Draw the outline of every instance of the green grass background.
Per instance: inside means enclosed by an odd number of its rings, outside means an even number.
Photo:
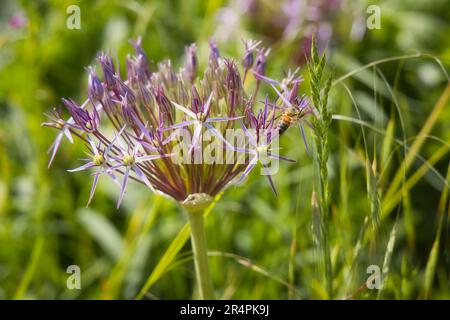
[[[138,296],[145,299],[186,299],[196,297],[193,267],[184,212],[174,202],[154,196],[137,184],[130,185],[121,209],[114,209],[119,190],[106,180],[101,182],[90,208],[85,208],[91,182],[89,173],[71,174],[65,170],[77,166],[82,155],[82,145],[64,142],[52,167],[47,169],[48,156],[46,152],[56,133],[40,125],[45,119],[43,114],[59,104],[61,97],[72,97],[78,101],[85,98],[87,77],[84,67],[94,63],[96,52],[114,48],[121,62],[132,49],[127,40],[142,35],[144,48],[154,64],[165,58],[172,58],[176,67],[182,63],[184,46],[197,41],[202,68],[207,60],[209,38],[226,32],[230,38],[218,43],[222,54],[240,60],[242,49],[241,38],[257,38],[272,48],[266,73],[275,78],[282,78],[282,69],[300,67],[305,78],[302,91],[309,92],[307,69],[301,61],[302,31],[293,39],[283,39],[279,30],[271,26],[277,6],[273,1],[259,0],[257,14],[243,14],[232,28],[217,22],[224,7],[238,8],[236,1],[25,1],[3,0],[0,5],[0,299],[132,299]],[[329,225],[334,298],[377,299],[450,299],[449,178],[450,121],[448,72],[450,64],[449,7],[447,0],[416,1],[397,0],[365,2],[342,1],[342,7],[329,18],[333,31],[329,52],[329,64],[336,81],[331,90],[330,107],[335,115],[330,136],[329,178],[332,195]],[[315,213],[311,205],[312,190],[317,188],[317,173],[312,158],[306,155],[298,130],[293,129],[281,140],[284,154],[299,161],[295,164],[282,163],[275,178],[280,196],[274,196],[266,180],[255,171],[243,186],[228,188],[207,217],[206,223],[211,272],[217,297],[236,299],[321,299],[327,297],[320,245],[314,239]],[[358,19],[365,23],[368,4],[380,5],[382,17],[380,30],[367,30],[360,40],[351,36],[352,24]],[[365,287],[368,265],[378,265],[383,273],[383,290],[370,290]],[[81,7],[81,30],[67,30],[65,9],[73,3]],[[81,267],[81,290],[68,290],[66,268],[73,263]],[[28,17],[27,27],[11,29],[6,21],[19,11]],[[369,63],[392,57],[400,57],[378,63]]]

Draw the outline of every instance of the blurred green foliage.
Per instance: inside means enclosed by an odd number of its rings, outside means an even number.
[[[132,183],[120,210],[115,209],[116,189],[107,181],[101,181],[92,205],[85,209],[91,182],[89,174],[70,174],[65,170],[78,166],[82,147],[64,142],[52,167],[47,169],[48,156],[46,152],[56,133],[39,125],[46,119],[43,114],[59,104],[62,97],[72,97],[80,102],[86,96],[87,66],[93,64],[97,53],[103,50],[114,50],[120,62],[131,50],[128,40],[142,34],[144,47],[153,64],[168,57],[180,66],[185,45],[195,41],[199,45],[200,64],[207,62],[209,37],[216,37],[222,54],[240,60],[241,38],[255,38],[272,47],[267,73],[275,78],[282,78],[282,71],[300,66],[306,80],[304,49],[309,30],[324,23],[331,28],[328,56],[335,80],[351,71],[359,71],[332,87],[330,105],[333,113],[353,118],[354,122],[334,120],[332,124],[329,169],[332,214],[329,224],[335,298],[421,298],[450,299],[450,268],[448,203],[450,124],[448,71],[450,59],[450,8],[447,0],[416,1],[408,0],[378,1],[381,11],[381,30],[365,29],[369,1],[297,1],[302,14],[291,33],[284,33],[288,19],[283,17],[295,1],[248,0],[244,1],[105,1],[24,1],[2,0],[0,7],[0,299],[19,299],[134,298],[187,220],[176,204],[150,194],[148,190]],[[298,164],[282,164],[275,178],[279,191],[278,198],[273,195],[264,177],[254,173],[243,187],[230,187],[207,218],[207,237],[213,281],[218,297],[240,299],[326,298],[324,275],[312,230],[314,215],[311,205],[311,194],[318,182],[314,160],[306,155],[297,130],[291,129],[281,144],[286,155],[298,160]],[[191,298],[195,282],[189,244],[185,244],[169,267],[146,293],[145,298]],[[365,289],[368,265],[389,266],[382,291]],[[82,273],[82,290],[68,290],[66,268],[74,264],[79,265]],[[81,30],[66,29],[67,7],[75,3],[81,8]],[[327,7],[332,2],[340,4],[314,21],[310,8],[319,3]],[[404,55],[408,57],[357,70],[375,60]],[[434,109],[437,114],[425,136],[418,136]],[[414,143],[419,145],[409,166],[405,158]],[[21,15],[26,21],[22,26],[13,26],[10,19]],[[397,173],[402,184],[387,192]],[[370,217],[378,209],[379,221]],[[308,80],[301,89],[308,93]],[[393,247],[387,250],[389,238]]]

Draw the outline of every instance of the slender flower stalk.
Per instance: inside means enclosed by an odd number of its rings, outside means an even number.
[[[200,193],[189,196],[186,200],[182,202],[182,206],[187,210],[191,231],[191,240],[195,266],[200,299],[207,299],[209,300],[214,299],[214,293],[207,260],[207,251],[204,226],[204,211],[213,200],[208,194]]]
[[[296,122],[310,113],[308,100],[297,97],[301,78],[290,72],[281,82],[266,77],[266,59],[269,51],[259,48],[261,41],[244,41],[245,50],[241,71],[233,60],[222,57],[215,42],[210,40],[210,53],[207,66],[200,77],[196,45],[189,45],[185,52],[185,63],[179,71],[174,70],[170,60],[160,62],[155,70],[151,69],[140,38],[131,42],[136,54],[126,57],[126,73],[124,77],[119,73],[120,68],[108,54],[100,53],[96,59],[102,75],[98,75],[95,67],[88,67],[87,101],[80,105],[72,99],[62,99],[63,104],[69,114],[67,121],[61,109],[54,110],[43,125],[60,130],[51,148],[50,165],[53,161],[64,136],[73,144],[75,137],[87,146],[88,156],[84,164],[70,172],[93,170],[94,179],[88,202],[92,201],[100,176],[108,176],[119,186],[118,209],[126,197],[127,186],[131,180],[140,183],[150,191],[164,195],[176,201],[187,211],[191,225],[191,238],[200,298],[214,298],[209,274],[203,223],[203,211],[215,196],[230,185],[241,183],[259,163],[263,167],[262,174],[267,175],[272,189],[276,191],[268,161],[291,160],[279,155],[277,145],[281,133],[280,120],[288,108],[297,110],[292,120]],[[260,87],[264,83],[269,83],[279,96],[272,102],[266,97],[263,108],[258,113],[254,111]],[[247,73],[253,75],[257,83],[256,88],[251,92],[245,92],[243,85]],[[228,136],[229,132],[241,134],[237,146]]]

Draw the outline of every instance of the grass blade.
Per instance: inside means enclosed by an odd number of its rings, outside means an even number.
[[[116,261],[119,259],[123,246],[123,240],[120,234],[110,221],[102,215],[95,211],[90,209],[81,209],[77,212],[77,216],[80,223],[85,229],[100,245],[104,249],[106,253]]]
[[[411,165],[416,155],[420,150],[425,141],[426,137],[430,132],[439,118],[439,116],[444,109],[447,104],[448,100],[450,96],[450,85],[449,83],[437,102],[428,118],[419,133],[417,137],[414,141],[406,156],[404,161],[399,168],[389,188],[386,193],[386,198],[388,199],[396,194],[399,186],[403,180],[403,174],[407,172]]]
[[[423,289],[423,298],[425,299],[429,299],[431,292],[432,285],[434,278],[438,259],[439,255],[439,243],[440,243],[439,239],[435,239],[428,259],[425,271]]]
[[[382,269],[382,284],[380,289],[378,292],[377,299],[381,299],[383,294],[386,283],[388,279],[390,266],[392,255],[394,251],[395,244],[397,232],[397,222],[395,222],[395,223],[390,234],[389,240],[387,246]]]
[[[425,271],[423,287],[422,296],[425,299],[429,299],[431,295],[432,286],[434,279],[436,271],[439,254],[440,239],[445,215],[444,216],[446,205],[447,205],[449,189],[445,187],[441,194],[441,198],[439,203],[438,212],[438,223],[436,235],[433,244],[432,248],[430,252]],[[447,181],[450,181],[450,164],[447,171]]]

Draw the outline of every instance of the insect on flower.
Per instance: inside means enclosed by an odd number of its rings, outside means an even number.
[[[303,125],[301,121],[306,115],[310,114],[314,111],[310,106],[309,100],[304,96],[298,97],[298,81],[296,81],[291,91],[288,100],[279,92],[273,84],[272,86],[284,103],[284,111],[279,120],[277,127],[278,134],[281,136],[288,128],[294,124],[297,124],[300,128],[303,140],[308,154],[310,153]]]
[[[64,136],[72,143],[75,136],[87,146],[89,158],[84,160],[85,164],[71,171],[93,170],[94,179],[88,202],[92,200],[100,175],[109,176],[120,188],[117,207],[121,205],[130,179],[142,184],[150,190],[167,196],[182,204],[199,194],[206,194],[210,199],[233,183],[242,181],[252,171],[256,164],[261,163],[274,191],[276,191],[265,159],[293,161],[278,155],[274,144],[283,132],[311,112],[306,98],[296,96],[299,82],[294,82],[295,72],[280,86],[278,82],[265,76],[268,50],[258,49],[261,41],[246,41],[241,71],[233,59],[222,57],[214,40],[209,41],[210,52],[207,65],[201,77],[200,73],[196,45],[192,44],[186,47],[185,62],[177,73],[169,60],[160,62],[155,70],[151,69],[149,61],[142,47],[142,38],[131,42],[136,54],[128,56],[126,62],[126,76],[122,77],[112,58],[107,53],[99,53],[97,60],[104,78],[97,76],[95,67],[88,67],[87,101],[80,105],[70,98],[61,100],[71,117],[66,121],[62,111],[54,111],[43,125],[60,130],[51,148],[51,164]],[[271,103],[266,96],[265,107],[256,114],[253,110],[262,82],[268,82],[277,92],[278,98]],[[184,151],[177,149],[182,142],[187,144],[189,154],[194,150],[204,155],[215,145],[213,161],[184,161],[173,161],[185,156]],[[247,139],[243,145],[235,145],[224,138],[229,130],[243,133]],[[245,162],[223,163],[218,155],[229,151],[235,156],[246,154]],[[249,93],[244,90],[243,81],[250,70],[258,84]],[[175,132],[181,129],[191,136],[188,143]],[[217,139],[210,146],[209,137]],[[275,86],[281,87],[281,93]]]
[[[276,93],[278,98],[272,106],[279,109],[283,110],[282,114],[278,117],[277,131],[280,136],[290,127],[295,124],[299,126],[304,143],[308,154],[310,153],[303,125],[300,121],[306,116],[313,113],[313,109],[308,98],[304,95],[298,96],[299,85],[304,78],[296,77],[299,69],[297,68],[293,73],[289,70],[283,81],[279,82],[254,71],[254,73],[256,78],[270,84],[270,85]],[[276,104],[279,97],[282,102],[281,107]],[[307,126],[311,126],[307,121]],[[281,89],[280,90],[276,88],[277,86]]]
[[[161,61],[153,71],[142,47],[142,38],[131,42],[136,54],[126,58],[126,76],[122,78],[119,65],[115,65],[112,58],[104,53],[99,54],[97,60],[104,78],[97,77],[95,67],[88,67],[87,101],[80,105],[72,99],[61,99],[71,117],[67,121],[61,111],[54,111],[43,125],[60,130],[51,148],[51,165],[64,135],[73,143],[73,137],[77,138],[89,149],[84,164],[68,171],[73,172],[93,170],[93,181],[88,200],[89,206],[97,188],[100,176],[109,176],[120,189],[117,208],[122,204],[130,180],[134,180],[147,190],[170,197],[188,212],[193,255],[200,298],[214,298],[214,293],[209,277],[206,246],[203,233],[203,213],[217,195],[231,185],[240,184],[258,164],[262,167],[261,174],[267,177],[273,192],[278,194],[272,177],[278,169],[279,160],[296,162],[278,154],[278,140],[286,130],[312,112],[305,97],[298,97],[299,81],[294,80],[295,73],[280,83],[266,76],[267,57],[270,51],[259,47],[260,41],[244,41],[245,50],[241,71],[232,59],[222,57],[214,40],[209,42],[210,52],[207,65],[201,78],[196,44],[187,45],[185,52],[185,63],[179,71],[175,72],[170,61]],[[271,103],[266,95],[263,109],[255,113],[255,104],[263,83],[269,83],[279,96]],[[247,93],[243,84],[248,74],[254,77],[256,84]]]

